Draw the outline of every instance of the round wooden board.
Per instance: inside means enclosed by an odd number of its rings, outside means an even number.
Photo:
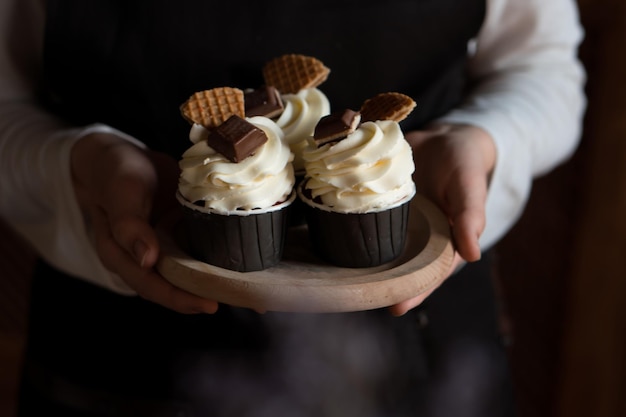
[[[277,266],[261,271],[242,273],[213,266],[194,259],[183,251],[180,237],[176,239],[176,224],[162,224],[158,229],[162,254],[156,268],[170,283],[191,293],[226,304],[266,311],[309,312],[342,312],[366,310],[389,306],[420,294],[437,285],[444,279],[452,263],[454,252],[448,223],[445,217],[433,203],[418,194],[411,203],[408,235],[405,250],[399,258],[389,263],[374,268],[342,268],[329,265],[313,255],[308,239],[306,226],[291,228],[288,232],[283,259]]]

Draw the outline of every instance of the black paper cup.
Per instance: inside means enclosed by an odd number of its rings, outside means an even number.
[[[263,210],[236,211],[228,214],[218,213],[213,210],[190,203],[177,192],[177,199],[183,205],[182,226],[185,239],[186,249],[192,257],[209,264],[234,271],[247,272],[263,270],[274,266],[279,263],[282,257],[287,226],[288,215],[290,206],[295,199],[295,191],[287,201]]]
[[[405,247],[408,225],[409,212],[412,195],[390,208],[379,211],[366,213],[345,213],[335,212],[326,207],[316,203],[304,196],[301,186],[298,190],[299,198],[304,202],[305,212],[308,228],[308,232],[313,249],[319,257],[327,262],[336,266],[354,268],[361,268],[378,266],[394,260],[402,254]]]

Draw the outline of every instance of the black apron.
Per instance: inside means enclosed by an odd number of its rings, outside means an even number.
[[[400,318],[391,317],[385,309],[343,314],[258,313],[222,305],[216,315],[182,316],[136,297],[121,296],[83,282],[40,264],[34,276],[28,339],[20,403],[20,416],[42,415],[54,411],[67,416],[415,416],[501,416],[510,404],[506,358],[499,339],[488,261],[481,261],[449,279],[423,306]],[[193,92],[219,86],[256,87],[262,84],[261,67],[267,60],[287,52],[316,56],[332,69],[328,80],[321,86],[334,108],[358,108],[363,100],[379,92],[398,91],[412,96],[419,105],[402,127],[416,129],[459,104],[466,88],[465,67],[468,41],[476,36],[485,16],[485,0],[400,0],[236,1],[48,0],[42,103],[51,111],[78,125],[99,122],[111,125],[178,159],[187,146],[189,125],[179,114],[178,106]]]
[[[178,108],[193,92],[219,86],[258,87],[262,82],[261,66],[270,59],[285,53],[299,53],[317,57],[331,69],[330,77],[319,88],[327,94],[333,109],[358,108],[364,100],[380,92],[397,91],[410,95],[417,101],[417,108],[402,125],[405,129],[415,128],[448,111],[460,102],[466,87],[465,67],[468,41],[476,36],[484,18],[485,0],[322,0],[307,2],[296,0],[216,1],[200,0],[180,0],[175,3],[165,0],[66,0],[48,1],[45,54],[46,96],[50,108],[77,124],[103,122],[136,136],[157,150],[168,151],[177,159],[188,145],[189,124],[180,116]]]

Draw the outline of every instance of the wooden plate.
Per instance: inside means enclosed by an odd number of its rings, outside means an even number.
[[[283,259],[277,266],[261,271],[242,273],[213,266],[194,259],[183,251],[184,243],[177,235],[176,223],[162,224],[158,229],[162,254],[157,266],[160,273],[174,285],[191,293],[226,304],[264,311],[313,312],[342,312],[366,310],[389,306],[420,294],[437,285],[444,279],[452,263],[454,252],[448,223],[445,217],[433,203],[418,194],[412,202],[409,216],[409,231],[405,250],[399,258],[389,263],[374,268],[341,268],[330,265],[322,261],[313,254],[309,245],[306,226],[292,228],[288,232]]]

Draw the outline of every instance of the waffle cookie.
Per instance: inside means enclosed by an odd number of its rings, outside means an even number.
[[[325,66],[321,61],[315,58],[298,54],[286,54],[273,59],[267,62],[262,69],[264,79],[266,84],[274,87],[282,94],[295,94],[304,89],[317,87],[325,81],[330,73],[330,69]]]
[[[383,120],[390,120],[398,122],[402,121],[412,112],[416,105],[412,98],[403,94],[395,92],[388,92],[379,94],[365,101],[361,107],[360,111],[361,115],[361,122]]]
[[[183,117],[189,122],[199,124],[210,130],[218,126],[227,120],[233,115],[245,117],[244,94],[242,90],[236,88],[226,87],[219,87],[194,93],[188,100],[181,105],[180,110]]]

